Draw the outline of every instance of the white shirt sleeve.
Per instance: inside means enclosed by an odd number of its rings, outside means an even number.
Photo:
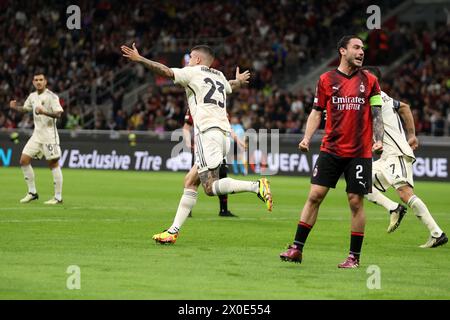
[[[232,93],[232,89],[230,84],[229,82],[223,74],[222,72],[222,76],[224,80],[225,86],[225,88],[226,94],[230,94]]]
[[[26,100],[24,104],[23,109],[28,112],[31,112],[33,110],[32,107],[30,95],[29,95]]]
[[[61,106],[59,101],[59,97],[55,95],[55,96],[51,98],[51,108],[53,112],[62,112],[63,110],[62,106]]]
[[[184,87],[188,86],[192,79],[194,75],[194,71],[192,67],[185,67],[183,68],[171,68],[174,74],[174,83],[180,85]]]

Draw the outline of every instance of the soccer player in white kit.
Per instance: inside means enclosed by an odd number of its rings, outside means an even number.
[[[391,186],[395,188],[401,200],[411,208],[415,214],[430,232],[430,236],[427,242],[419,247],[426,248],[433,248],[443,245],[449,241],[446,234],[442,231],[433,218],[424,202],[414,193],[413,189],[414,185],[413,178],[413,164],[415,160],[414,150],[418,147],[418,140],[415,134],[414,120],[408,104],[390,98],[383,90],[381,93],[383,103],[382,112],[384,128],[385,132],[383,142],[383,152],[379,160],[373,162],[373,184],[372,193],[367,195],[368,200],[385,208],[390,212],[390,224],[387,231],[392,232],[397,228],[406,212],[406,207],[391,200],[382,194]],[[381,73],[377,67],[363,67],[377,77],[380,82]],[[401,122],[399,114],[405,123],[406,134]]]
[[[26,100],[23,106],[17,106],[16,100],[10,101],[10,108],[20,112],[33,112],[34,131],[24,148],[20,159],[20,163],[28,189],[28,194],[19,202],[23,203],[28,203],[39,198],[35,184],[35,177],[31,162],[32,159],[40,159],[44,156],[52,172],[54,184],[54,189],[55,193],[53,198],[45,202],[45,204],[54,205],[62,203],[62,190],[63,178],[59,162],[61,154],[59,135],[56,126],[56,122],[61,116],[63,110],[59,102],[58,96],[46,88],[47,82],[44,73],[36,72],[33,78],[33,85],[37,91],[30,94]]]
[[[272,198],[269,183],[265,177],[256,181],[245,181],[228,178],[219,179],[219,169],[220,165],[230,149],[230,134],[231,130],[226,111],[226,95],[239,88],[247,82],[251,74],[247,71],[241,74],[237,67],[235,80],[227,80],[223,73],[210,67],[214,60],[214,54],[211,48],[203,45],[195,47],[191,50],[189,64],[183,68],[170,68],[160,63],[142,57],[133,42],[132,48],[121,46],[123,56],[133,61],[140,63],[153,72],[160,76],[168,78],[185,88],[190,111],[194,121],[195,145],[194,143],[196,163],[185,178],[185,187],[172,226],[168,229],[153,236],[154,241],[161,243],[175,243],[180,229],[197,201],[197,188],[201,182],[207,196],[215,196],[225,194],[244,192],[254,192],[266,205],[268,210],[272,211]]]

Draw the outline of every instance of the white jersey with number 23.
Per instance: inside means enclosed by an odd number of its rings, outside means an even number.
[[[183,86],[186,92],[188,103],[195,127],[195,131],[203,132],[211,128],[215,127],[227,132],[231,132],[231,129],[227,115],[226,108],[226,96],[232,92],[232,88],[222,72],[203,65],[189,66],[182,68],[172,68],[174,75],[174,83]]]

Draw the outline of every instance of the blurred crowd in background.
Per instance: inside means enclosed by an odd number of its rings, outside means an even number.
[[[217,58],[213,66],[222,71],[230,79],[234,78],[236,65],[253,73],[249,86],[230,96],[227,107],[231,116],[236,116],[245,128],[258,128],[278,129],[286,133],[301,133],[312,106],[314,87],[305,87],[292,92],[286,89],[288,83],[295,80],[296,74],[311,71],[310,68],[336,52],[335,43],[343,34],[356,32],[364,28],[367,16],[360,16],[371,1],[333,1],[246,0],[240,1],[153,1],[146,3],[139,1],[78,1],[82,14],[81,30],[68,31],[66,25],[66,5],[59,1],[16,1],[0,0],[0,130],[33,127],[32,116],[19,114],[8,109],[9,100],[15,99],[22,103],[32,90],[32,75],[37,68],[45,70],[50,89],[60,95],[65,113],[58,127],[68,129],[136,130],[170,131],[182,127],[187,106],[184,89],[168,84],[149,86],[132,105],[125,105],[124,95],[146,82],[153,81],[142,68],[132,66],[133,77],[108,91],[122,69],[129,67],[128,61],[120,56],[120,44],[136,42],[141,54],[154,59],[161,53],[189,52],[193,39],[202,39],[216,48]],[[418,134],[437,135],[448,134],[450,119],[450,80],[449,51],[450,27],[442,24],[431,29],[427,26],[398,23],[380,33],[362,34],[368,45],[365,64],[389,65],[404,54],[410,52],[406,61],[383,77],[381,87],[395,98],[409,103],[413,110]],[[93,107],[92,86],[105,95],[95,99],[95,103],[111,105],[110,112]],[[402,1],[378,1],[383,5],[392,7]]]

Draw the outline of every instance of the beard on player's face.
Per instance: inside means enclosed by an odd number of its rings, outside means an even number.
[[[347,64],[352,67],[357,68],[362,67],[364,56],[359,54],[353,54],[355,55],[351,55],[346,58]]]
[[[34,85],[36,89],[37,90],[41,90],[45,89],[46,85],[46,81],[36,81],[35,80]]]
[[[364,55],[359,55],[359,54],[355,56],[354,59],[354,63],[359,67],[361,67],[363,63],[364,57]]]

